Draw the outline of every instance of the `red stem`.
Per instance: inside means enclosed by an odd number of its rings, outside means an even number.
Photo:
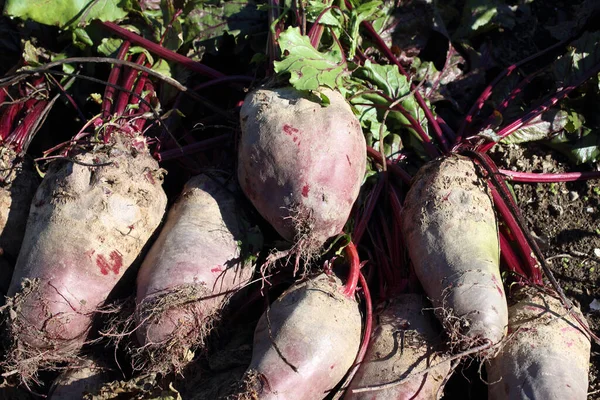
[[[0,141],[4,141],[12,132],[13,127],[15,123],[15,119],[18,114],[24,106],[25,103],[19,102],[8,105],[0,117]]]
[[[386,166],[389,171],[403,181],[404,184],[410,185],[412,177],[405,171],[399,166],[393,163],[389,160],[386,160]],[[383,162],[381,155],[378,151],[367,145],[367,152],[368,156],[374,159],[377,163],[382,164]]]
[[[571,39],[568,38],[551,46],[520,61],[509,66],[499,73],[490,84],[486,87],[472,106],[463,121],[459,129],[455,143],[460,143],[462,140],[466,130],[466,127],[473,121],[475,114],[479,112],[490,95],[494,87],[505,77],[509,76],[518,68],[524,64],[537,58],[556,48],[565,44]]]
[[[0,89],[0,107],[5,100],[8,94],[7,93],[7,89],[3,87],[1,88]]]
[[[445,121],[440,115],[437,115],[436,118],[437,121],[445,135],[450,141],[454,143],[456,139],[456,134],[454,131]]]
[[[135,44],[143,47],[150,52],[166,60],[178,63],[187,68],[199,74],[213,78],[219,78],[225,76],[225,74],[211,68],[182,55],[161,46],[111,22],[97,22],[102,26],[113,33]]]
[[[356,289],[360,274],[360,261],[358,253],[354,244],[351,240],[345,248],[345,251],[350,263],[350,267],[349,271],[348,280],[344,288],[343,294],[348,297],[353,298],[355,294]]]
[[[365,210],[362,214],[358,220],[352,233],[352,238],[353,242],[359,244],[361,240],[368,223],[370,221],[373,211],[378,200],[383,187],[384,183],[387,179],[387,175],[385,171],[383,171],[379,174],[379,178],[375,186],[371,191],[368,199],[366,203]]]
[[[114,113],[119,116],[123,116],[128,104],[130,104],[130,93],[126,91],[121,91],[118,98],[115,109]],[[121,86],[126,90],[133,90],[136,79],[139,75],[139,71],[133,68],[129,68]],[[141,53],[136,60],[136,64],[143,65],[146,59],[146,55],[143,53]]]
[[[277,44],[277,40],[280,32],[278,32],[279,27],[274,27],[275,32],[272,31],[273,25],[279,17],[279,0],[268,0],[268,24],[269,28],[268,39],[268,48],[269,64],[267,74],[267,76],[271,76],[274,71],[274,63],[277,58],[279,53],[279,49]]]
[[[326,13],[333,9],[338,9],[339,11],[339,6],[329,6],[324,9],[319,15],[311,27],[307,35],[310,39],[311,45],[317,50],[324,30],[324,25],[319,24],[320,21]]]
[[[385,245],[387,249],[386,255],[387,254],[391,263],[392,267],[396,265],[397,259],[394,258],[394,253],[396,249],[395,242],[393,241],[392,234],[389,229],[388,218],[384,217],[383,209],[381,208],[379,209],[378,218],[379,222],[378,227],[383,233],[383,237]]]
[[[531,74],[521,81],[499,105],[495,111],[501,114],[507,109],[511,101],[513,101],[523,90],[535,77],[541,73],[541,69]],[[488,119],[484,125],[484,129],[489,128],[492,124],[494,117],[492,114]]]
[[[522,262],[520,258],[517,256],[504,232],[499,232],[500,246],[500,250],[501,260],[508,270],[512,271],[520,275],[525,276],[527,275],[523,270],[521,266]]]
[[[102,106],[102,119],[108,119],[110,116],[116,90],[115,85],[117,84],[120,73],[122,66],[120,65],[113,65],[110,73],[108,79],[104,94]],[[127,52],[131,44],[127,41],[124,41],[121,46],[119,51],[117,55],[117,59],[121,60],[125,58]]]
[[[395,256],[394,258],[395,264],[398,268],[402,263],[403,245],[402,234],[400,229],[401,225],[402,206],[399,198],[394,188],[390,186],[388,192],[390,203],[392,209],[393,223],[393,233]]]
[[[528,243],[515,218],[510,211],[509,207],[505,203],[503,199],[494,186],[490,182],[489,186],[491,191],[494,204],[500,216],[514,237],[518,244],[518,247],[524,260],[526,260],[527,272],[526,276],[528,276],[535,283],[542,283],[541,270],[539,264],[533,253],[531,248]]]
[[[363,294],[365,305],[365,322],[361,344],[358,352],[352,367],[344,380],[344,383],[341,385],[340,392],[347,390],[349,384],[350,384],[364,359],[370,341],[373,324],[373,319],[372,300],[367,281],[361,272],[358,280],[363,290]],[[340,397],[342,393],[335,396],[336,399]],[[369,276],[370,274],[373,269],[369,269]]]
[[[375,256],[377,263],[377,267],[379,278],[379,289],[380,297],[386,297],[386,283],[388,288],[392,281],[394,276],[393,270],[389,262],[389,258],[385,251],[382,237],[379,229],[371,230],[370,228],[369,233],[371,240],[375,247]]]
[[[140,87],[143,83],[143,90],[149,92],[144,100],[139,107],[139,111],[142,115],[148,111],[149,111],[150,107],[148,103],[154,95],[154,87],[152,83],[148,80],[146,76],[142,76],[140,79]],[[146,118],[140,118],[135,121],[135,126],[138,132],[142,132],[142,128],[143,129],[146,122]],[[138,98],[139,100],[139,96],[135,96]],[[139,94],[141,94],[141,89]]]
[[[48,104],[48,100],[39,100],[31,109],[27,110],[27,114],[19,125],[6,139],[6,143],[11,145],[16,152],[20,154],[23,150],[23,147],[26,142],[31,140],[30,136],[36,133],[33,128],[42,116],[45,109]]]
[[[521,172],[500,169],[499,171],[504,175],[506,175],[511,181],[529,183],[544,183],[561,182],[582,181],[600,178],[600,171],[577,172],[555,173],[543,173]]]
[[[141,94],[145,87],[148,77],[146,73],[142,73],[139,78],[134,87],[131,94],[127,93],[128,98],[127,100],[129,105],[136,105],[144,102],[141,102]]]
[[[372,331],[373,322],[372,301],[368,285],[362,273],[359,270],[359,281],[363,292],[365,303],[365,327],[363,335],[363,339],[358,353],[355,361],[355,365],[360,365],[364,359],[369,344]]]

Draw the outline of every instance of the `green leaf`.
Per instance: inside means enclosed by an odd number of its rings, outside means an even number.
[[[558,135],[548,142],[549,145],[562,152],[577,164],[581,164],[600,160],[600,136],[598,131],[591,131],[590,129],[586,129],[582,135],[570,134],[565,131]]]
[[[29,19],[42,24],[57,26],[63,29],[71,29],[87,25],[91,20],[112,21],[117,21],[127,16],[127,11],[120,7],[121,0],[7,0],[5,1],[4,15],[12,17],[17,17],[25,20]]]
[[[68,74],[72,74],[75,72],[75,68],[72,64],[64,63],[66,64],[62,64],[62,69],[64,73]],[[52,54],[51,59],[51,61],[55,61],[60,60],[67,58],[67,55],[64,53],[58,53],[56,54]],[[62,78],[66,80],[67,77]]]
[[[398,24],[398,18],[395,14],[403,11],[396,7],[396,1],[385,0],[380,3],[379,11],[370,22],[373,28],[387,45],[391,47],[393,43],[392,37],[398,29],[403,29],[395,25]],[[420,5],[423,3],[416,3],[416,2],[411,5],[413,6],[416,4]]]
[[[370,60],[366,60],[363,66],[357,69],[353,74],[356,78],[363,79],[372,83],[393,99],[399,98],[409,92],[410,86],[405,76],[399,72],[398,68],[394,65],[385,65],[373,64]]]
[[[343,20],[338,9],[331,8],[331,3],[324,3],[318,0],[312,0],[308,2],[307,13],[307,18],[308,22],[315,23],[320,15],[319,24],[321,25],[337,27],[342,27],[340,20]],[[328,7],[329,9],[325,11]],[[324,14],[321,16],[322,12]]]
[[[162,21],[160,33],[162,38],[162,45],[169,50],[177,51],[183,45],[182,25],[178,17],[177,19],[175,14],[179,11],[175,7],[174,2],[170,1],[161,1],[160,7],[162,12]]]
[[[274,63],[275,72],[279,74],[290,74],[289,82],[298,90],[315,90],[322,86],[324,86],[334,89],[343,86],[344,79],[348,76],[348,72],[347,65],[339,49],[333,49],[325,53],[321,53],[312,46],[308,37],[301,35],[298,27],[291,27],[281,33],[278,40],[280,48],[285,55],[282,61]]]
[[[83,49],[89,46],[93,46],[93,42],[91,38],[84,28],[76,28],[72,31],[73,41],[73,42],[78,48]]]
[[[162,59],[160,59],[152,66],[152,70],[153,70],[167,77],[172,77],[171,67],[170,66],[168,62]]]
[[[350,49],[348,51],[348,59],[353,59],[355,55],[356,49],[361,38],[359,29],[362,22],[374,19],[381,15],[381,8],[382,4],[380,0],[377,0],[362,4],[351,11],[349,27]]]
[[[115,55],[123,42],[123,39],[113,38],[103,38],[100,44],[97,48],[97,50],[101,55],[108,56]]]
[[[319,95],[321,99],[321,105],[324,107],[330,106],[331,102],[328,96],[327,96],[323,93],[319,93]]]
[[[428,123],[423,111],[410,91],[410,85],[405,76],[401,74],[395,66],[374,64],[367,61],[364,66],[356,69],[353,73],[350,81],[343,92],[350,102],[363,128],[368,145],[378,149],[380,140],[384,142],[384,151],[387,156],[392,156],[404,147],[411,146],[419,155],[424,155],[421,140],[416,130],[412,127],[408,118],[398,111],[392,111],[388,113],[384,124],[383,118],[391,103],[400,100],[399,105],[420,125],[424,132],[428,134]]]
[[[575,133],[580,132],[581,128],[582,128],[584,123],[583,118],[584,120],[583,116],[573,111],[572,111],[568,113],[568,118],[567,116],[568,121],[565,125],[564,128],[567,132],[571,133]]]

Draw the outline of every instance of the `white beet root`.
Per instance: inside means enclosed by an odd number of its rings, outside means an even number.
[[[379,312],[374,320],[378,322],[373,331],[367,352],[363,361],[346,392],[344,400],[415,400],[436,399],[452,369],[450,361],[444,362],[444,353],[440,352],[440,331],[435,327],[436,322],[431,312],[422,309],[429,308],[419,294],[405,294],[396,297]],[[399,385],[381,390],[358,393],[353,393],[353,389],[369,386],[385,384],[409,377],[412,374],[417,374]],[[437,366],[425,374],[418,373],[437,364]]]
[[[488,394],[490,400],[542,399],[547,400],[567,399],[572,400],[585,400],[588,396],[588,377],[591,346],[590,338],[572,315],[568,315],[566,310],[557,296],[526,288],[521,290],[515,295],[516,303],[509,308],[509,334],[501,351],[488,362]],[[585,319],[580,310],[574,307],[573,312],[585,324]]]
[[[492,203],[485,184],[479,177],[474,162],[463,156],[451,156],[435,160],[423,166],[415,177],[404,204],[402,230],[415,271],[428,297],[432,300],[440,319],[454,343],[463,347],[471,347],[482,342],[497,344],[504,338],[508,321],[507,303],[499,268],[499,243],[497,222]]]

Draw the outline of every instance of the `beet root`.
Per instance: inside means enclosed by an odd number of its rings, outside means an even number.
[[[415,177],[404,204],[402,230],[414,269],[427,295],[432,301],[439,317],[455,345],[462,348],[488,343],[497,344],[504,338],[508,321],[507,304],[499,268],[499,243],[497,223],[491,199],[484,183],[479,177],[474,163],[466,157],[452,156],[435,160],[423,166]]]
[[[341,94],[328,89],[320,89],[321,93],[329,98],[330,104],[324,107],[320,103],[318,94],[307,94],[291,88],[259,89],[248,95],[240,112],[242,135],[239,147],[238,178],[243,191],[259,212],[277,231],[285,240],[297,242],[308,254],[322,246],[327,239],[339,233],[346,222],[360,189],[366,168],[366,143],[358,120]]]
[[[529,288],[519,290],[516,295],[516,303],[509,308],[509,334],[504,345],[499,353],[488,361],[488,394],[490,400],[515,399],[557,399],[583,400],[587,399],[589,365],[591,346],[589,335],[584,331],[572,315],[568,314],[558,297]],[[580,310],[574,307],[572,311],[582,321],[586,321]]]
[[[63,361],[79,350],[85,341],[95,314],[106,300],[137,257],[161,221],[166,205],[166,196],[161,187],[163,172],[145,148],[137,152],[144,142],[115,134],[116,142],[96,151],[75,156],[75,161],[53,165],[46,175],[36,193],[32,203],[24,239],[9,290],[10,319],[8,327],[12,348],[7,369],[17,368],[25,379],[35,373],[37,368]],[[101,164],[93,168],[90,164]]]
[[[261,317],[255,331],[252,360],[242,383],[243,391],[230,397],[230,399],[259,399],[263,400],[286,399],[309,400],[324,398],[340,381],[354,362],[361,340],[361,315],[356,301],[342,294],[343,286],[338,278],[322,274],[315,278],[295,285],[279,297]]]
[[[451,361],[444,362],[444,356],[440,351],[440,333],[436,327],[437,322],[423,310],[426,306],[421,295],[407,294],[395,298],[378,313],[378,324],[373,332],[366,355],[346,392],[344,399],[363,400],[400,400],[437,399],[442,387],[451,371]],[[381,390],[358,393],[353,393],[353,389],[374,385],[385,384],[406,378],[412,374],[419,374],[396,386]],[[437,364],[437,366],[425,374],[418,373]]]
[[[200,175],[188,181],[179,199],[171,209],[159,236],[146,257],[138,274],[137,283],[137,310],[136,315],[137,337],[143,353],[150,362],[148,368],[162,372],[181,369],[189,359],[190,351],[202,345],[205,337],[216,321],[231,295],[248,284],[254,272],[254,266],[243,252],[256,249],[250,249],[249,238],[252,233],[254,246],[260,246],[260,232],[247,222],[233,193],[220,183],[205,175]]]

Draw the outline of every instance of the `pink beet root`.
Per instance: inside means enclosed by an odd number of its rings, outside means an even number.
[[[8,326],[13,345],[10,368],[17,368],[24,377],[31,376],[41,366],[63,361],[79,350],[85,341],[95,315],[137,257],[161,221],[166,205],[166,196],[161,186],[163,172],[147,150],[137,153],[144,139],[128,137],[124,134],[115,136],[114,142],[102,149],[74,156],[76,161],[57,164],[47,173],[33,200],[23,243],[9,290],[11,313],[11,320]],[[104,164],[96,168],[88,164]]]
[[[354,362],[361,340],[361,315],[356,301],[342,294],[343,287],[340,280],[332,276],[321,274],[315,278],[295,285],[279,297],[263,315],[256,326],[252,360],[245,377],[242,391],[230,399],[243,399],[280,400],[286,399],[307,400],[322,399],[337,385]]]
[[[136,315],[137,337],[143,352],[151,362],[148,368],[161,371],[182,368],[189,359],[189,351],[202,345],[205,337],[219,318],[220,311],[226,304],[231,295],[248,284],[254,272],[254,264],[244,258],[250,254],[243,254],[244,250],[249,251],[249,239],[253,233],[256,239],[255,245],[260,246],[260,232],[246,222],[234,194],[220,183],[205,175],[199,175],[188,181],[179,199],[170,210],[165,224],[143,263],[137,278],[137,310]]]
[[[258,89],[247,96],[240,113],[242,132],[238,160],[238,179],[244,192],[259,212],[286,240],[300,242],[305,250],[312,251],[319,248],[327,239],[339,233],[347,220],[353,204],[357,197],[366,169],[366,143],[358,120],[340,93],[327,89],[319,90],[331,100],[329,105],[323,107],[317,94],[308,95],[291,88]]]

